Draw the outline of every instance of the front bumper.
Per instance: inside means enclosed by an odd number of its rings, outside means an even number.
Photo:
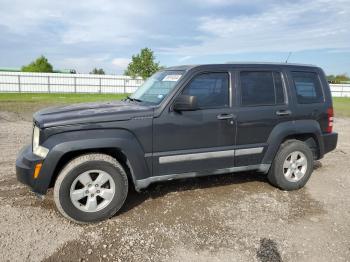
[[[338,135],[338,134],[334,132],[332,133],[324,134],[322,135],[323,139],[324,147],[324,154],[325,154],[335,149],[337,145]]]
[[[40,184],[40,174],[39,172],[39,177],[35,179],[33,177],[36,164],[44,162],[43,161],[43,159],[37,156],[32,153],[32,149],[30,145],[24,147],[19,153],[17,157],[16,164],[16,174],[18,181],[29,186],[32,190],[33,192],[37,193],[42,194]]]

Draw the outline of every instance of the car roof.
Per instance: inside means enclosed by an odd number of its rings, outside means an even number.
[[[264,67],[268,68],[273,67],[278,67],[309,68],[319,68],[315,65],[307,64],[285,63],[263,62],[228,62],[230,63],[220,64],[209,64],[187,65],[182,65],[169,67],[164,70],[182,70],[187,71],[194,68],[198,68],[199,69],[204,68],[204,69],[209,67],[211,68],[215,67],[219,69],[227,68],[248,67],[259,67],[264,68]]]

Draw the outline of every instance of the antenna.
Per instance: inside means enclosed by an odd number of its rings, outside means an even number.
[[[288,63],[288,61],[292,54],[292,52],[289,52],[288,56],[285,62],[286,63]]]

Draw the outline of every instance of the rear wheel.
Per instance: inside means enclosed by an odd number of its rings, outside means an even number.
[[[57,207],[61,214],[71,220],[79,223],[96,222],[106,219],[114,215],[122,206],[126,198],[128,190],[128,181],[126,173],[120,164],[113,158],[107,155],[101,154],[85,154],[73,160],[66,165],[60,173],[55,183],[54,190],[54,199]]]
[[[268,175],[268,179],[271,184],[281,189],[286,190],[293,190],[298,189],[302,187],[306,184],[310,177],[313,170],[313,155],[312,151],[308,145],[301,141],[297,140],[289,140],[282,144],[277,154],[269,171]]]

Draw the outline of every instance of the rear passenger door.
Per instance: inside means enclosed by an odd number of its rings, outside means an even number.
[[[292,113],[288,105],[288,99],[284,75],[282,71],[273,69],[269,70],[253,69],[254,68],[241,70],[236,73],[238,81],[236,84],[238,86],[237,91],[237,137],[236,142],[237,148],[235,156],[235,166],[244,166],[260,164],[267,146],[267,141],[272,130],[278,123],[290,120]]]

